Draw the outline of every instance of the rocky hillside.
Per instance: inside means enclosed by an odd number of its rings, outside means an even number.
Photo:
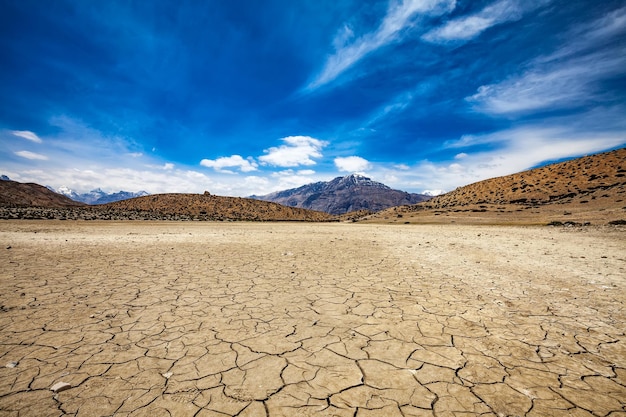
[[[105,212],[134,212],[151,213],[161,218],[166,218],[174,220],[178,218],[189,218],[201,220],[234,220],[257,221],[328,221],[333,219],[330,214],[298,208],[288,207],[275,203],[244,198],[214,196],[206,192],[202,194],[159,194],[135,198],[93,207]]]
[[[0,207],[30,207],[34,206],[39,207],[57,208],[64,207],[77,207],[82,206],[85,204],[74,201],[67,197],[54,192],[43,186],[33,183],[21,183],[9,180],[5,177],[0,182]]]
[[[434,198],[423,206],[434,208],[441,208],[474,204],[540,204],[570,201],[575,199],[598,198],[597,194],[606,194],[612,191],[623,191],[626,184],[626,147],[611,152],[588,156],[527,171],[507,176],[490,179],[465,186],[443,195]]]
[[[564,162],[553,164],[507,176],[490,179],[468,185],[419,204],[393,208],[370,216],[368,220],[385,220],[397,222],[423,221],[428,218],[432,220],[439,216],[438,222],[445,217],[453,221],[466,221],[471,217],[480,222],[498,222],[507,223],[516,222],[537,223],[545,221],[564,222],[603,222],[620,221],[626,217],[626,147],[610,152],[587,156]]]
[[[430,196],[409,193],[391,188],[361,175],[355,174],[343,177],[338,177],[328,182],[318,182],[306,185],[298,188],[281,191],[262,196],[252,196],[251,198],[279,203],[287,206],[303,208],[335,214],[341,214],[361,210],[367,210],[371,212],[379,211],[390,207],[416,203],[428,200]]]

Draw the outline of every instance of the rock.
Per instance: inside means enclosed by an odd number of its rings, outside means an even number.
[[[9,362],[5,365],[8,368],[13,368],[17,367],[18,363],[19,362],[13,361]]]
[[[162,376],[167,379],[168,379],[174,374],[171,372],[165,372],[167,373],[163,373]]]
[[[50,389],[52,391],[56,393],[57,393],[70,389],[72,386],[68,383],[61,381],[52,386]]]

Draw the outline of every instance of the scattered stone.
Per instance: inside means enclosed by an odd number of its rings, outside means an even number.
[[[58,393],[69,389],[73,387],[68,383],[61,381],[52,386],[50,389],[52,391],[56,393]]]
[[[13,361],[9,362],[5,365],[8,368],[13,368],[17,367],[18,363],[19,362]]]
[[[173,372],[165,372],[167,373],[163,373],[162,376],[167,379],[169,379],[173,374]]]

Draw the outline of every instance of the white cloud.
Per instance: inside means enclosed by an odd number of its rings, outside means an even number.
[[[322,158],[321,149],[329,143],[327,142],[307,136],[291,136],[280,139],[286,144],[276,147],[272,147],[264,151],[266,154],[258,158],[261,163],[281,167],[294,167],[302,165],[314,165],[317,163],[311,158]]]
[[[334,159],[334,163],[338,170],[345,172],[362,172],[371,168],[372,167],[370,162],[363,158],[358,156],[350,156],[346,157],[338,157]]]
[[[28,151],[22,150],[24,151],[16,151],[15,154],[23,158],[31,160],[48,160],[49,158],[45,155]]]
[[[457,160],[466,158],[469,155],[466,153],[459,153],[455,155],[454,159]]]
[[[590,103],[606,101],[612,99],[610,91],[602,87],[602,82],[611,78],[623,76],[626,72],[626,47],[621,43],[611,41],[626,33],[626,26],[621,26],[626,20],[626,8],[622,8],[583,27],[592,35],[580,34],[581,27],[569,32],[570,40],[551,55],[540,57],[530,62],[525,72],[510,77],[500,82],[479,87],[476,93],[466,99],[478,110],[489,114],[504,115],[537,111],[576,108]]]
[[[423,190],[421,193],[425,195],[432,196],[437,196],[445,193],[445,191],[440,189],[435,189],[437,190]]]
[[[171,170],[173,169],[175,165],[172,163],[166,163],[163,165],[163,169],[166,170]]]
[[[334,80],[342,73],[368,54],[377,49],[399,39],[402,35],[402,30],[411,25],[416,14],[439,15],[452,11],[456,4],[456,0],[405,0],[403,1],[392,1],[383,20],[377,29],[358,38],[351,43],[347,43],[355,35],[348,26],[344,25],[335,39],[334,44],[336,49],[335,53],[328,58],[322,70],[312,82],[307,86],[307,90],[313,90]]]
[[[271,180],[267,182],[264,189],[259,188],[264,191],[255,193],[259,195],[267,194],[272,192],[295,188],[319,181],[325,181],[330,179],[325,176],[314,175],[313,171],[309,170],[299,170],[287,169],[285,170],[277,171],[270,174]]]
[[[258,164],[251,158],[245,159],[239,155],[234,155],[227,157],[221,157],[214,160],[206,159],[201,160],[200,165],[207,167],[212,168],[219,172],[228,173],[232,173],[234,172],[226,169],[227,168],[237,168],[243,172],[249,172],[257,170]]]
[[[11,133],[15,136],[37,143],[42,143],[42,139],[37,136],[34,132],[28,131],[11,131]]]
[[[299,170],[296,172],[300,175],[314,175],[316,172],[313,170]]]
[[[540,6],[547,1],[542,1],[524,2],[517,0],[500,0],[486,7],[475,14],[451,20],[442,26],[434,29],[421,36],[425,41],[436,43],[443,43],[451,41],[467,41],[476,37],[489,28],[498,24],[521,19],[524,13]]]

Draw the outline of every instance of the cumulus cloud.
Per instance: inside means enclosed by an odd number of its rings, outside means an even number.
[[[361,157],[357,156],[350,156],[346,157],[338,157],[334,159],[334,163],[339,171],[348,172],[362,172],[371,168],[371,163],[367,160]]]
[[[524,13],[540,6],[547,1],[522,2],[518,0],[501,0],[490,5],[475,14],[451,20],[442,26],[434,29],[423,35],[421,39],[435,43],[443,43],[451,41],[467,41],[476,37],[489,28],[498,24],[521,19]]]
[[[37,136],[34,132],[28,131],[11,131],[11,133],[15,136],[37,143],[42,143],[42,139]]]
[[[328,144],[328,142],[307,136],[290,136],[280,139],[285,143],[278,147],[272,147],[263,151],[266,153],[257,159],[263,164],[281,167],[296,167],[302,165],[308,166],[317,164],[312,158],[318,158],[322,157],[321,149]]]
[[[219,172],[228,173],[235,173],[232,171],[225,168],[236,168],[243,172],[257,171],[258,164],[251,158],[245,159],[239,155],[233,155],[228,157],[221,157],[214,160],[206,159],[201,160],[200,165],[214,169]]]
[[[24,150],[22,151],[16,151],[15,154],[23,158],[31,160],[48,160],[49,158],[45,155],[40,154],[29,151]]]
[[[339,75],[352,66],[368,54],[384,46],[401,38],[403,29],[411,25],[416,15],[420,14],[437,16],[452,11],[456,4],[456,0],[405,0],[403,1],[392,1],[380,25],[375,31],[367,33],[350,43],[348,41],[353,38],[354,34],[348,25],[344,25],[335,39],[334,43],[336,50],[327,60],[322,70],[308,86],[306,90],[314,90],[336,79]]]

